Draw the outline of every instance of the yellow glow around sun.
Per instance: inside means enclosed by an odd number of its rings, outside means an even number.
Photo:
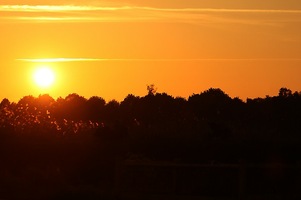
[[[54,72],[48,67],[41,67],[37,69],[36,70],[33,76],[34,80],[37,85],[38,86],[42,88],[47,88],[54,84],[55,77]]]

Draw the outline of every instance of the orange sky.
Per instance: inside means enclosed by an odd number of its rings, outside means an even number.
[[[4,1],[0,1],[0,71],[1,77],[0,98],[8,98],[13,101],[17,101],[22,97],[30,94],[36,96],[42,93],[48,93],[54,97],[65,96],[71,93],[77,93],[88,98],[93,95],[102,96],[107,100],[114,99],[121,100],[129,93],[142,96],[146,94],[146,85],[154,83],[160,92],[166,92],[174,96],[187,97],[193,93],[198,93],[211,87],[219,87],[231,96],[240,98],[276,95],[280,87],[287,87],[293,90],[301,91],[301,0],[235,0],[231,1],[217,0],[189,0],[185,1],[167,0],[155,0],[151,1],[141,0],[87,1],[79,0],[57,1],[25,0]],[[32,79],[34,69],[45,65],[52,67],[58,77],[54,85],[48,89],[38,89]],[[57,58],[46,62],[32,62],[46,58]]]

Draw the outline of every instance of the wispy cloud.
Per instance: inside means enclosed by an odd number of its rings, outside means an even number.
[[[107,11],[126,10],[131,9],[131,7],[124,6],[122,7],[109,7],[89,6],[85,6],[67,5],[0,5],[0,11],[20,12],[52,12],[71,11]]]
[[[126,6],[91,6],[69,5],[0,5],[0,19],[23,21],[36,21],[51,22],[55,21],[68,22],[82,22],[97,21],[101,22],[106,21],[110,22],[111,21],[152,21],[185,22],[214,23],[217,22],[226,23],[241,23],[245,22],[249,23],[248,20],[244,21],[244,19],[237,21],[237,18],[229,17],[231,15],[247,13],[251,15],[269,14],[270,15],[301,15],[301,10],[297,10],[253,9],[226,9],[204,8],[164,8],[148,7]],[[223,14],[223,19],[222,21],[219,15]],[[223,20],[228,18],[230,20]]]
[[[91,6],[68,5],[0,5],[0,11],[23,12],[49,12],[72,11],[107,11],[130,10],[145,10],[152,11],[175,12],[220,12],[243,13],[301,13],[301,10],[291,10],[269,9],[226,9],[204,8],[165,8],[147,7],[127,6],[113,7]]]
[[[116,58],[118,59],[110,58],[21,58],[15,60],[17,61],[35,63],[49,63],[70,62],[107,62],[113,61],[134,62],[165,62],[184,61],[182,62],[188,61],[186,62],[192,61],[190,62],[197,61],[223,61],[227,62],[240,61],[301,61],[301,59],[299,58],[188,58],[172,59],[148,58],[150,59],[129,58]]]
[[[36,63],[40,63],[61,62],[81,62],[96,61],[100,61],[105,60],[107,59],[91,58],[19,58],[21,59],[16,59],[16,61],[29,62]]]

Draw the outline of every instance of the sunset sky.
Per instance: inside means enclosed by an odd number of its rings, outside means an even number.
[[[55,98],[73,93],[77,93],[85,97],[100,96],[108,100],[115,99],[121,102],[128,93],[143,96],[147,93],[146,86],[154,83],[160,92],[165,92],[176,97],[181,96],[186,98],[193,93],[199,93],[211,87],[221,88],[232,97],[238,97],[242,99],[277,95],[280,87],[287,87],[294,91],[301,91],[301,0],[166,0],[112,0],[108,1],[88,0],[12,0],[8,1],[0,0],[0,72],[1,76],[0,99],[7,98],[12,101],[17,101],[24,96],[48,93]],[[39,88],[33,78],[35,71],[42,67],[48,67],[54,71],[55,81],[49,88]]]

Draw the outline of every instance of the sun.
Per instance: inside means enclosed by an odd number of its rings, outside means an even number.
[[[34,81],[37,85],[38,86],[42,88],[47,88],[54,84],[55,78],[55,77],[54,73],[51,68],[47,67],[39,67],[41,68],[36,69],[33,75]]]

